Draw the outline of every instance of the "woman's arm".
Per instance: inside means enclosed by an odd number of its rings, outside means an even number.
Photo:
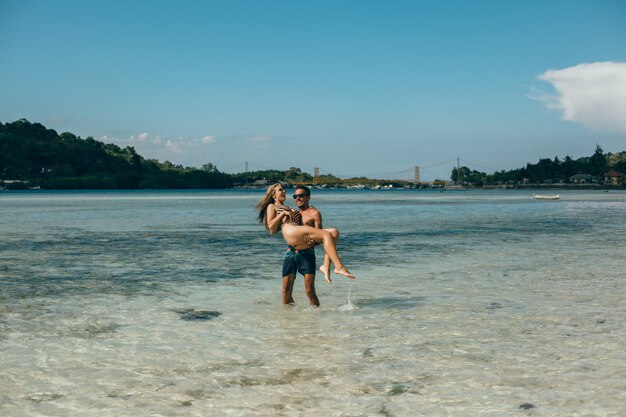
[[[275,204],[271,204],[267,207],[266,216],[269,233],[272,235],[278,232],[280,225],[283,221],[285,216],[287,215],[287,211],[285,210],[278,211]]]

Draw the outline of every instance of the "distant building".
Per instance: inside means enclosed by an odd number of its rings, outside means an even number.
[[[28,186],[28,181],[20,180],[0,179],[0,189],[4,190],[8,188],[13,189],[22,189]]]
[[[272,183],[270,180],[262,179],[261,180],[257,180],[252,183],[251,186],[256,187],[265,187],[271,184]]]
[[[576,183],[588,183],[593,182],[594,178],[592,175],[588,174],[577,174],[573,175],[569,178],[571,182]]]
[[[611,169],[611,170],[604,174],[604,179],[606,184],[607,183],[615,185],[619,185],[623,184],[625,179],[625,175],[620,172],[613,169]]]

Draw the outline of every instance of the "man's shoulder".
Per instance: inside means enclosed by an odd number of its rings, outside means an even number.
[[[309,206],[308,210],[307,208],[305,213],[311,216],[317,216],[321,214],[321,212],[314,206]]]

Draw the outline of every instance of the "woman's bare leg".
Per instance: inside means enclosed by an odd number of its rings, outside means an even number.
[[[329,284],[333,282],[332,281],[330,271],[330,265],[331,261],[329,256],[325,251],[323,265],[320,266],[320,270],[324,275],[326,280]],[[339,231],[335,228],[328,229],[323,229],[329,231],[333,237],[334,242],[336,247],[338,243],[339,237]]]
[[[326,230],[312,228],[314,232],[309,231],[309,237],[317,243],[322,243],[324,247],[325,255],[327,255],[334,265],[334,272],[338,274],[344,275],[349,278],[356,278],[353,274],[352,275],[342,263],[338,255],[336,248],[336,244],[334,239],[332,233]]]
[[[331,233],[327,230],[306,226],[288,225],[283,225],[282,231],[283,237],[288,244],[298,249],[302,249],[311,246],[311,241],[318,244],[322,242],[325,252],[330,258],[335,267],[334,272],[338,274],[344,275],[349,278],[356,278],[353,274],[352,275],[342,263],[337,252],[335,242]]]

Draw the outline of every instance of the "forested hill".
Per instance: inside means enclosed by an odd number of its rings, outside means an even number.
[[[612,153],[605,153],[598,144],[592,156],[575,159],[568,156],[562,159],[555,157],[554,159],[542,158],[535,164],[528,163],[526,167],[507,171],[501,171],[490,174],[462,167],[457,171],[457,167],[453,168],[451,178],[455,181],[458,177],[462,183],[477,186],[491,184],[517,184],[521,183],[532,184],[570,184],[576,176],[584,178],[586,183],[602,183],[612,181],[605,177],[610,174],[616,175],[617,185],[626,184],[623,180],[626,172],[626,152]]]
[[[154,160],[147,160],[137,154],[132,147],[121,148],[113,144],[105,144],[90,137],[83,139],[71,133],[60,134],[39,124],[22,119],[17,121],[4,124],[0,123],[0,180],[15,180],[28,181],[28,186],[49,189],[122,189],[155,188],[225,188],[233,186],[233,177],[220,172],[211,164],[206,164],[204,169],[188,168]]]
[[[226,188],[250,184],[261,185],[278,181],[294,184],[323,184],[327,186],[344,186],[358,184],[372,185],[393,183],[401,188],[407,181],[397,181],[370,179],[364,177],[344,179],[328,174],[315,178],[294,166],[285,171],[271,170],[230,174],[222,173],[211,163],[206,163],[202,169],[185,167],[155,160],[146,160],[131,147],[122,148],[113,144],[105,144],[90,137],[83,139],[71,133],[58,133],[39,124],[22,119],[17,121],[4,124],[0,122],[0,188],[85,189],[119,189],[158,188],[187,189]],[[606,182],[605,174],[610,171],[619,175],[616,184],[626,186],[626,152],[605,154],[598,145],[593,155],[575,160],[568,156],[563,159],[541,159],[535,164],[529,163],[523,168],[489,174],[462,167],[452,169],[451,179],[469,186],[531,184],[569,184],[576,175],[585,176],[587,182],[598,183]]]

